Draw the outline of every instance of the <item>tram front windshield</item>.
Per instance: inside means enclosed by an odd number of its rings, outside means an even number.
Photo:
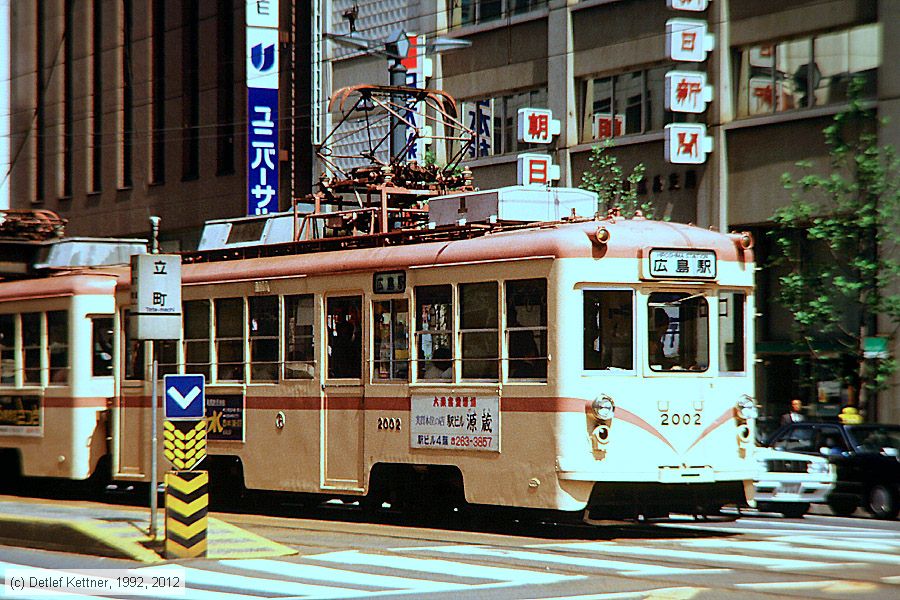
[[[706,371],[709,367],[709,305],[702,293],[680,292],[656,292],[650,294],[648,301],[648,360],[652,371]]]

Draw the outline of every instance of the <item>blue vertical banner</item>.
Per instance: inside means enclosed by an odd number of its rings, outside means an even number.
[[[253,0],[246,3],[246,70],[248,94],[247,117],[247,215],[265,215],[279,210],[279,120],[278,116],[279,82],[279,0]]]
[[[248,146],[247,150],[248,164],[248,196],[247,215],[262,215],[278,211],[278,161],[278,89],[248,88]]]

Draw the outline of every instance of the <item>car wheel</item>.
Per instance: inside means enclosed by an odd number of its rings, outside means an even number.
[[[855,511],[857,507],[856,503],[846,500],[833,500],[828,503],[828,505],[832,513],[837,516],[846,517],[851,516]]]
[[[777,510],[780,512],[787,518],[802,518],[808,511],[810,507],[810,503],[785,503]]]
[[[894,490],[887,486],[882,484],[877,484],[870,489],[868,494],[866,508],[872,515],[879,519],[892,519],[896,518],[900,509],[900,502],[898,502],[897,494]]]

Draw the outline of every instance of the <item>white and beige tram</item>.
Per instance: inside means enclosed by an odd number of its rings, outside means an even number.
[[[389,503],[435,506],[449,503],[576,511],[600,518],[715,510],[727,503],[744,504],[753,479],[753,260],[747,235],[722,234],[683,224],[614,217],[540,224],[434,241],[292,254],[275,257],[186,263],[183,268],[183,332],[181,341],[156,343],[161,373],[205,374],[210,437],[208,465],[219,488],[277,490]],[[0,459],[25,475],[83,479],[104,468],[117,480],[150,481],[150,357],[144,344],[128,339],[129,272],[125,269],[95,270],[0,284]]]

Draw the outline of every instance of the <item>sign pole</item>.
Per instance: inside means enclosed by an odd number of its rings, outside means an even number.
[[[153,359],[151,371],[152,382],[151,387],[151,458],[150,507],[150,522],[149,537],[155,541],[157,537],[157,518],[158,504],[157,489],[158,485],[157,476],[158,465],[157,446],[158,429],[157,425],[158,415],[157,399],[158,361],[155,341],[149,340],[150,352]]]

